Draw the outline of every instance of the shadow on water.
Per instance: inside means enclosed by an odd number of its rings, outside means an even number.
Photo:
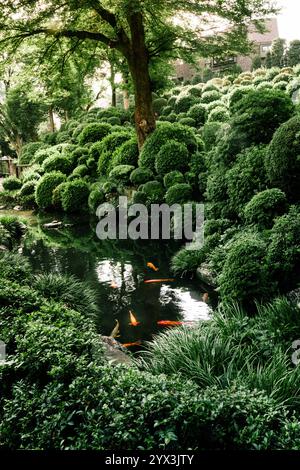
[[[170,256],[179,248],[173,242],[133,241],[129,240],[123,241],[101,241],[96,237],[95,228],[88,219],[64,217],[58,216],[58,220],[70,225],[61,229],[45,229],[42,225],[55,219],[55,214],[29,218],[30,229],[24,242],[23,253],[29,259],[35,273],[48,272],[74,275],[79,279],[87,282],[97,292],[99,308],[98,327],[100,332],[105,335],[110,335],[118,319],[120,326],[120,335],[117,339],[122,343],[132,343],[151,339],[154,334],[163,330],[165,326],[160,326],[157,322],[162,320],[179,321],[194,321],[208,319],[209,308],[202,300],[204,290],[196,280],[176,279],[172,282],[155,283],[145,284],[145,280],[172,278],[169,266]],[[130,310],[134,315],[139,324],[135,326],[130,325]],[[156,272],[146,266],[149,261],[160,269]]]

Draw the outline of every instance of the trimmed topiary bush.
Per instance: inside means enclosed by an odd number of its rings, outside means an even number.
[[[213,109],[210,112],[208,116],[208,122],[225,122],[229,121],[230,117],[228,110],[226,108],[219,106],[218,106]]]
[[[42,169],[45,173],[48,173],[52,171],[59,171],[62,173],[67,175],[71,173],[73,165],[72,160],[69,158],[65,156],[59,155],[61,154],[58,154],[50,156],[43,162]]]
[[[81,212],[87,209],[88,200],[89,194],[89,189],[88,185],[85,181],[79,180],[74,180],[76,181],[71,181],[66,184],[62,194],[62,206],[64,211],[70,213]]]
[[[106,198],[105,199],[105,194],[103,190],[99,188],[98,188],[91,191],[88,200],[88,205],[89,209],[92,214],[96,214],[96,213],[98,206],[105,202]]]
[[[30,164],[34,159],[36,152],[42,149],[45,149],[49,147],[49,145],[44,143],[45,142],[30,142],[32,143],[25,144],[22,148],[22,150],[19,159],[19,164],[24,164],[22,165]]]
[[[40,209],[48,209],[52,207],[52,198],[54,189],[59,185],[65,181],[66,176],[60,172],[52,172],[43,176],[37,183],[35,193],[35,197],[36,203]]]
[[[37,180],[33,180],[25,182],[19,192],[18,197],[19,198],[21,203],[24,204],[29,204],[30,202],[35,203],[35,197],[34,199],[35,189],[37,184]]]
[[[137,169],[133,170],[130,176],[130,180],[133,185],[138,186],[143,184],[149,181],[153,180],[153,175],[152,171],[146,168],[135,168]]]
[[[176,170],[184,172],[188,170],[189,160],[190,162],[190,156],[186,146],[174,140],[170,140],[170,141],[163,145],[160,150],[156,157],[155,162],[155,169],[159,175],[164,175],[168,173],[173,170]]]
[[[144,194],[146,198],[146,201],[147,205],[155,204],[159,204],[163,202],[165,191],[161,183],[157,181],[149,181],[142,186],[141,190]]]
[[[265,165],[268,177],[272,185],[281,189],[287,194],[289,201],[296,202],[300,200],[300,121],[300,116],[297,115],[287,122],[281,125],[274,135],[270,145],[265,161]]]
[[[146,168],[148,168],[153,171],[155,170],[155,160],[162,146],[171,140],[174,140],[186,146],[190,154],[194,153],[197,149],[197,142],[195,132],[190,128],[177,123],[173,124],[164,122],[158,125],[155,131],[149,136],[144,145],[140,154],[139,161],[139,166]]]
[[[97,144],[93,144],[89,149],[86,147],[82,147],[78,146],[76,149],[71,152],[70,157],[73,162],[74,162],[75,166],[79,163],[79,160],[83,158],[87,161],[87,160],[89,157],[90,156],[94,157],[93,151],[94,145],[98,145]]]
[[[137,166],[139,151],[137,141],[135,137],[123,143],[120,147],[118,147],[115,151],[112,156],[111,168],[112,168],[118,165],[131,165],[135,167]]]
[[[175,170],[168,173],[164,176],[164,185],[166,189],[168,189],[173,186],[177,184],[185,183],[184,176],[180,171],[176,170]]]
[[[116,116],[111,116],[113,117],[107,118],[107,123],[111,125],[112,126],[121,126],[121,122],[120,118]]]
[[[132,133],[129,131],[125,131],[121,132],[116,132],[109,135],[104,138],[102,142],[98,143],[91,147],[91,153],[97,162],[98,159],[98,172],[100,176],[107,175],[110,170],[110,166],[112,161],[112,157],[115,151],[127,141],[132,139]]]
[[[205,255],[203,250],[192,250],[183,248],[173,256],[171,262],[171,268],[172,272],[176,275],[181,275],[189,273],[195,273],[197,269],[205,260]]]
[[[275,188],[266,190],[255,195],[248,204],[244,207],[244,216],[246,224],[252,224],[257,225],[260,229],[271,228],[274,222],[275,218],[282,215],[286,212],[287,208],[287,201],[286,196],[280,189]]]
[[[222,123],[220,122],[208,122],[210,123],[205,123],[202,130],[202,137],[207,151],[211,150],[216,144],[221,134],[222,128]]]
[[[67,184],[67,182],[63,182],[54,189],[52,196],[52,204],[55,209],[62,210],[62,199],[63,193]]]
[[[154,99],[152,105],[153,103],[153,111],[157,114],[159,115],[162,114],[162,110],[164,109],[167,104],[167,100],[163,98],[156,98],[158,99]]]
[[[276,219],[275,223],[271,231],[270,242],[267,251],[267,259],[268,267],[271,272],[273,277],[278,284],[281,291],[285,292],[296,287],[300,280],[299,263],[300,265],[300,214],[299,207],[293,206],[290,210],[288,214],[282,216]]]
[[[178,96],[174,105],[175,112],[178,114],[179,113],[184,113],[186,112],[197,102],[194,96],[188,95],[184,95],[182,96]]]
[[[186,117],[179,119],[178,122],[183,125],[185,125],[191,127],[196,127],[196,122],[193,118],[187,117]]]
[[[218,101],[220,99],[221,95],[221,93],[220,92],[216,90],[211,90],[213,91],[205,91],[202,93],[201,102],[203,104],[208,104],[214,101]]]
[[[236,215],[240,215],[245,204],[250,201],[255,194],[266,189],[267,185],[267,178],[265,168],[265,159],[268,148],[265,146],[261,146],[257,147],[252,147],[242,152],[237,158],[237,160],[233,167],[226,172],[227,193],[230,201],[230,206]]]
[[[52,147],[49,147],[49,148],[38,150],[35,154],[34,159],[33,157],[32,163],[36,163],[37,164],[42,165],[45,160],[51,156],[59,156],[60,154],[59,152],[52,149]]]
[[[233,106],[233,125],[238,132],[245,133],[250,144],[269,143],[276,129],[284,122],[291,118],[294,112],[294,106],[289,96],[283,92],[275,90],[260,90],[250,92]]]
[[[74,169],[72,173],[73,176],[82,178],[87,175],[89,171],[86,165],[82,164],[81,164]]]
[[[6,191],[13,191],[21,188],[22,187],[22,183],[21,180],[14,176],[10,176],[8,177],[3,179],[2,183],[3,187]]]
[[[195,122],[196,127],[200,127],[203,125],[204,125],[206,118],[206,107],[200,104],[195,104],[189,109],[187,113],[187,117],[192,118]]]
[[[111,125],[106,123],[91,123],[84,127],[78,137],[78,141],[80,145],[84,145],[88,143],[93,143],[99,141],[100,141],[110,133],[111,129]]]
[[[266,263],[266,245],[262,239],[254,233],[242,235],[230,245],[222,271],[219,277],[220,292],[223,301],[235,301],[240,303],[246,308],[253,307],[255,300],[266,300],[270,298],[272,290],[272,285],[269,278]]]
[[[124,184],[128,184],[130,180],[130,176],[133,170],[134,170],[134,166],[128,165],[119,165],[115,167],[114,167],[109,174],[109,178],[110,178],[118,182],[120,182]]]
[[[167,192],[165,197],[166,203],[170,206],[174,204],[182,204],[187,202],[191,200],[192,198],[192,192],[193,194],[192,187],[188,184],[183,183],[179,183],[172,186],[170,187]]]

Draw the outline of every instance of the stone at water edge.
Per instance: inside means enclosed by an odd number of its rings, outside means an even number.
[[[8,207],[4,205],[2,206],[0,206],[0,211],[3,210],[4,210]]]
[[[24,209],[20,206],[16,206],[12,209],[15,211],[21,211]]]
[[[49,229],[61,228],[65,225],[60,221],[57,221],[55,220],[49,223],[44,224],[43,227]]]
[[[197,278],[205,284],[212,287],[212,288],[216,288],[217,287],[217,283],[215,274],[212,271],[208,264],[204,263],[200,265],[200,266],[197,270]]]

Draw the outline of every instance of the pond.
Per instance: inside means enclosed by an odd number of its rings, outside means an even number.
[[[26,217],[29,223],[29,230],[24,240],[22,252],[29,260],[35,273],[47,272],[73,275],[92,286],[97,293],[99,309],[97,324],[100,333],[109,336],[116,325],[118,320],[120,329],[117,340],[124,344],[138,343],[130,349],[139,350],[139,346],[167,327],[166,323],[179,321],[188,323],[208,319],[210,309],[202,299],[206,290],[196,279],[173,278],[169,265],[171,255],[179,248],[172,242],[148,241],[116,241],[112,240],[100,241],[95,234],[96,220],[93,224],[89,219],[64,217],[60,214],[42,215],[21,212],[19,216]],[[64,229],[46,229],[43,225],[55,219],[65,222]],[[148,280],[175,279],[168,281],[144,283]],[[151,262],[158,271],[146,265]],[[135,327],[134,320],[138,323]]]

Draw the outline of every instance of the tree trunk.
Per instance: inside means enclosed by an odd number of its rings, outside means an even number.
[[[48,114],[49,112],[49,126],[50,132],[54,133],[55,132],[55,128],[54,115],[52,106],[50,106],[49,109]]]
[[[123,91],[123,106],[126,111],[129,109],[130,103],[128,90],[126,87]]]
[[[131,32],[131,49],[127,61],[134,85],[135,101],[135,122],[139,148],[141,149],[148,136],[155,130],[156,124],[152,104],[152,96],[151,83],[149,71],[149,67],[148,52],[145,43],[145,34],[142,15],[141,13],[134,13],[129,17],[129,21]]]
[[[116,91],[115,76],[115,68],[113,63],[110,63],[110,79],[109,79],[111,87],[111,105],[112,107],[116,107],[117,103]]]

